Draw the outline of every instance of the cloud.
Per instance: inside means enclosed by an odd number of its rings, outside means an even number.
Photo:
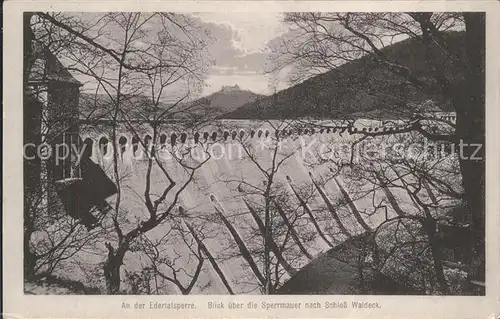
[[[263,74],[262,72],[258,72],[254,70],[247,68],[240,68],[233,66],[234,67],[222,66],[213,66],[209,71],[209,75],[258,75]]]
[[[203,21],[208,23],[212,23],[229,27],[233,31],[232,44],[235,48],[246,54],[261,52],[265,52],[265,45],[273,38],[286,31],[282,22],[282,14],[275,12],[207,12],[193,14]]]
[[[235,68],[242,71],[246,71],[251,70],[255,72],[263,72],[263,65],[267,58],[268,54],[263,52],[255,52],[249,53],[237,45],[238,33],[227,24],[219,24],[212,22],[204,22],[202,27],[206,29],[211,36],[207,49],[210,58],[214,60],[216,67],[210,72],[216,72],[217,69],[223,69],[224,67]]]
[[[232,85],[237,84],[241,87],[259,93],[266,94],[270,93],[269,86],[270,78],[266,73],[270,52],[268,45],[284,34],[285,26],[282,21],[281,13],[265,12],[213,12],[211,13],[193,13],[187,14],[189,18],[194,19],[202,37],[207,34],[207,60],[214,61],[214,65],[209,68],[205,76],[206,85],[201,94],[205,95],[218,90],[224,85]],[[134,42],[134,47],[144,47],[161,28],[158,19],[151,19],[142,26],[145,36]],[[75,17],[86,20],[90,24],[94,23],[102,17],[102,13],[76,13]],[[77,78],[85,83],[85,89],[94,90],[98,84],[91,78],[76,74]],[[107,32],[107,36],[118,38],[122,37],[117,26],[112,24],[110,29],[102,32]],[[183,82],[171,86],[172,92],[185,92],[180,86],[185,86]],[[176,36],[183,37],[183,32],[173,27],[169,32]],[[102,40],[107,45],[111,45],[112,41]],[[182,23],[183,15],[176,16]],[[148,19],[148,14],[144,13],[143,19]]]
[[[194,13],[193,17],[197,18],[202,27],[206,29],[210,35],[211,40],[207,48],[209,56],[216,64],[209,69],[207,80],[207,86],[203,93],[208,94],[218,90],[221,86],[239,84],[242,88],[251,90],[257,93],[269,94],[269,76],[265,74],[270,54],[269,43],[273,43],[273,39],[283,34],[285,30],[279,13],[256,12],[252,13],[217,12],[211,13]]]

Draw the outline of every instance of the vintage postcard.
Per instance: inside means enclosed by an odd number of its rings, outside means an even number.
[[[74,1],[7,1],[4,6],[4,34],[3,317],[13,318],[500,318],[500,156],[499,59],[500,3],[496,1],[336,1],[184,1],[136,2]]]

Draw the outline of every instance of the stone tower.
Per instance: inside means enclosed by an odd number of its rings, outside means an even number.
[[[29,72],[25,72],[24,104],[24,148],[25,152],[24,165],[25,198],[29,200],[37,196],[41,197],[40,205],[41,209],[50,211],[51,218],[56,218],[65,212],[74,218],[80,219],[85,226],[90,229],[97,224],[97,219],[89,212],[95,207],[102,209],[106,207],[104,199],[116,191],[115,185],[97,165],[87,158],[79,158],[82,142],[79,135],[79,110],[78,106],[81,83],[72,76],[55,55],[42,45],[38,44],[32,44],[30,57],[25,57],[25,68],[29,68]],[[29,208],[29,202],[24,204]],[[25,211],[25,216],[30,214]]]

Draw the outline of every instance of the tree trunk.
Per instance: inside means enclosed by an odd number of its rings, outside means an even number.
[[[436,221],[431,219],[426,219],[424,222],[424,227],[428,237],[431,250],[436,278],[438,282],[440,289],[441,293],[445,295],[449,294],[449,288],[446,279],[444,275],[443,263],[442,252],[442,247],[440,247],[436,233]]]
[[[105,263],[103,268],[104,272],[104,276],[106,280],[106,286],[108,294],[114,295],[120,293],[120,285],[121,283],[120,270],[126,251],[125,246],[122,244],[116,252],[109,242],[105,244],[108,249],[108,258]]]
[[[484,60],[485,44],[485,13],[464,13],[466,25],[466,52],[468,69],[464,83],[455,89],[454,104],[457,114],[456,134],[460,158],[459,162],[463,179],[464,197],[467,209],[466,219],[470,224],[472,236],[468,249],[469,253],[468,260],[468,279],[485,282],[485,125],[484,121],[485,115],[485,99],[484,95],[485,85]]]
[[[23,77],[23,81],[25,92],[26,94],[26,86],[28,82],[32,66],[36,58],[32,49],[33,42],[34,36],[31,26],[31,19],[34,14],[26,11],[23,15],[23,64],[24,62],[23,68],[24,72]]]
[[[30,281],[34,279],[35,275],[35,267],[37,259],[37,256],[31,251],[29,246],[31,238],[31,231],[29,231],[25,230],[24,241],[24,280],[26,281]]]

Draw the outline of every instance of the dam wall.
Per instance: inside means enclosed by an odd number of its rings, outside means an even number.
[[[217,261],[235,293],[259,293],[258,276],[250,269],[248,260],[242,256],[241,247],[235,242],[235,233],[243,242],[255,263],[262,271],[263,255],[263,237],[258,225],[264,221],[266,184],[272,180],[272,188],[276,198],[272,205],[272,220],[273,238],[277,246],[282,246],[282,260],[272,257],[282,283],[319,255],[349,238],[373,229],[389,218],[396,216],[396,208],[389,203],[387,190],[349,173],[348,169],[339,173],[334,161],[343,155],[348,161],[353,143],[365,135],[373,132],[372,141],[375,145],[394,143],[399,138],[391,134],[375,134],[402,131],[409,124],[366,120],[353,123],[341,122],[316,122],[302,123],[229,121],[196,129],[185,129],[168,125],[158,127],[155,132],[148,125],[138,126],[131,130],[124,126],[116,129],[122,216],[133,226],[148,217],[143,195],[146,185],[150,184],[150,192],[154,200],[172,183],[167,174],[176,182],[160,207],[160,211],[177,199],[177,204],[167,222],[147,233],[148,238],[156,241],[179,227],[185,232],[192,226],[204,240],[204,244]],[[114,179],[114,160],[110,127],[93,125],[80,127],[81,136],[85,144],[90,146],[92,151],[91,159],[101,165],[110,178]],[[188,263],[192,255],[183,237],[176,234],[166,243],[165,256],[177,256],[188,272],[193,271],[196,265]],[[205,276],[200,277],[199,287],[208,287],[192,293],[227,293],[218,273],[207,262],[204,266]],[[388,188],[399,208],[409,214],[419,214],[417,209],[402,186],[398,183]],[[137,254],[129,254],[126,269],[131,270],[141,262]],[[112,207],[115,203],[116,195],[108,199]],[[388,176],[397,180],[397,173],[389,172]],[[155,144],[155,159],[149,157]],[[162,162],[162,168],[158,167],[156,160]],[[296,234],[291,240],[290,229]]]

